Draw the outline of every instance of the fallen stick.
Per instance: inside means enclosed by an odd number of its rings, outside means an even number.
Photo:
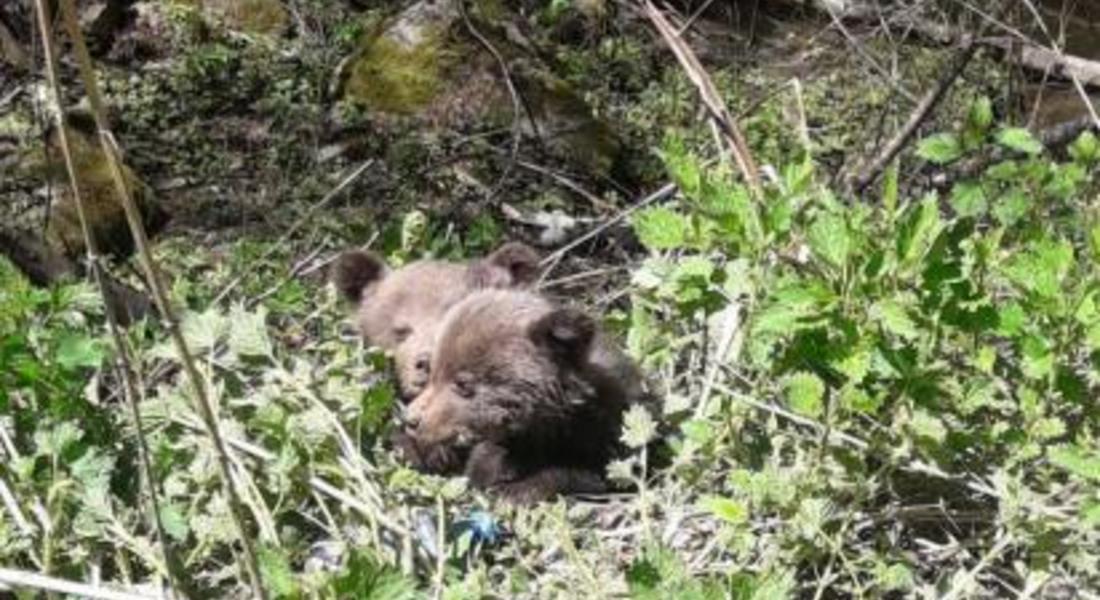
[[[852,188],[859,193],[870,184],[901,151],[913,137],[919,127],[943,99],[947,91],[973,57],[978,47],[972,37],[966,43],[951,67],[947,70],[934,87],[926,93],[903,126],[880,153],[855,176]]]
[[[160,596],[144,595],[132,592],[123,591],[66,580],[34,573],[5,568],[0,568],[0,589],[25,589],[40,590],[98,600],[160,600]]]

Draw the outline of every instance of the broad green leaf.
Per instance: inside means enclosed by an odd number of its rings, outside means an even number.
[[[942,443],[946,439],[947,431],[946,427],[940,418],[922,409],[915,410],[909,423],[909,427],[916,436],[933,440],[938,443]]]
[[[1051,463],[1065,470],[1078,477],[1100,483],[1100,459],[1095,450],[1088,450],[1076,445],[1064,445],[1049,449],[1048,454]]]
[[[916,151],[918,156],[935,164],[943,165],[954,161],[960,157],[962,152],[962,147],[958,137],[950,133],[939,133],[924,139],[919,143]]]
[[[655,207],[641,211],[635,215],[632,221],[634,229],[642,244],[651,250],[655,251],[676,249],[684,247],[687,243],[690,228],[686,217],[666,207]]]
[[[914,576],[911,570],[905,565],[901,563],[896,563],[888,565],[880,563],[875,566],[874,574],[877,584],[883,591],[902,592],[908,591],[912,589],[914,585]]]
[[[1021,369],[1024,375],[1029,378],[1042,380],[1048,378],[1053,372],[1056,357],[1052,351],[1050,342],[1044,338],[1034,335],[1029,335],[1023,339],[1020,345],[1020,351],[1022,360]]]
[[[814,254],[834,268],[842,269],[846,266],[852,243],[845,220],[841,216],[829,213],[821,216],[810,226],[807,241]]]
[[[1009,149],[1029,155],[1036,155],[1043,151],[1043,145],[1026,129],[1022,128],[1006,128],[999,131],[997,135],[997,142],[1001,145]]]
[[[728,523],[736,525],[741,524],[747,521],[749,516],[749,510],[744,504],[728,498],[713,496],[702,498],[701,503],[702,507]]]
[[[825,385],[816,375],[806,372],[799,372],[788,377],[785,387],[788,406],[795,412],[801,415],[816,418],[824,414],[824,405]]]
[[[881,399],[870,395],[858,387],[852,385],[848,385],[843,388],[840,393],[839,398],[840,405],[845,409],[849,411],[859,413],[872,414],[878,411],[882,404]]]
[[[1030,250],[1014,257],[1005,268],[1005,272],[1010,281],[1024,290],[1046,299],[1053,299],[1060,296],[1062,284],[1074,264],[1074,255],[1072,245],[1067,241],[1044,239],[1034,243]]]
[[[167,535],[177,542],[181,542],[187,539],[190,532],[190,528],[185,513],[185,507],[175,502],[167,502],[162,500],[160,504],[160,509],[159,513],[161,523]]]
[[[271,342],[267,335],[266,322],[266,309],[262,306],[253,312],[247,311],[243,306],[238,304],[231,309],[230,314],[228,344],[229,349],[239,356],[270,356],[273,350]]]
[[[1028,316],[1021,305],[1015,302],[1012,302],[998,309],[998,331],[1002,334],[1009,337],[1015,337],[1021,333],[1028,322]]]
[[[1090,130],[1086,130],[1069,146],[1068,150],[1071,157],[1077,162],[1087,164],[1091,164],[1100,159],[1100,142],[1095,134]]]
[[[916,338],[919,334],[917,325],[909,316],[904,305],[894,300],[882,300],[871,306],[870,317],[877,322],[887,331],[904,339],[910,340]]]
[[[1033,203],[1030,195],[1022,190],[1018,189],[1013,189],[997,199],[992,209],[992,213],[999,223],[1007,227],[1014,225],[1022,219],[1030,210]]]
[[[94,368],[100,366],[104,356],[103,348],[99,341],[86,335],[74,333],[66,333],[59,340],[55,358],[59,366],[66,369],[85,368]]]
[[[185,340],[192,352],[200,353],[212,350],[227,332],[229,323],[226,317],[215,308],[211,308],[201,313],[188,313],[184,318],[181,325],[181,329]]]
[[[977,217],[985,214],[987,207],[987,201],[981,184],[974,182],[962,182],[953,186],[950,201],[952,208],[962,217]]]
[[[700,419],[690,419],[681,424],[680,428],[686,438],[700,445],[708,443],[714,437],[714,426],[708,421]]]
[[[760,310],[751,315],[753,333],[764,335],[769,334],[788,335],[809,327],[817,326],[815,322],[836,298],[833,293],[824,283],[817,281],[790,281],[778,289],[767,304]]]
[[[863,380],[870,371],[872,356],[870,351],[862,347],[854,347],[849,354],[834,363],[834,367],[848,378],[849,382],[859,382]]]

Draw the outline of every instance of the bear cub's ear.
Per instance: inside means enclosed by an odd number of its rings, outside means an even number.
[[[341,254],[336,260],[331,271],[331,279],[339,292],[349,302],[359,302],[363,291],[367,286],[380,280],[386,275],[388,269],[384,261],[374,254],[363,251],[348,251]]]
[[[477,288],[504,288],[521,287],[531,284],[537,279],[539,272],[539,255],[535,250],[525,244],[517,242],[509,242],[500,247],[488,256],[471,264],[469,268],[470,283]]]
[[[592,318],[580,311],[562,307],[540,318],[530,326],[529,336],[537,346],[548,349],[557,360],[568,363],[578,363],[583,361],[587,355],[596,333],[596,323]]]

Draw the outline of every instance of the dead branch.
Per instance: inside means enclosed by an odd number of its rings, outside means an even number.
[[[851,187],[858,192],[866,188],[905,147],[921,125],[942,100],[951,86],[975,54],[978,46],[973,39],[968,39],[952,64],[944,73],[935,86],[926,93],[903,126],[880,153],[867,164],[854,179]]]
[[[728,111],[712,81],[689,46],[685,43],[663,14],[653,5],[652,0],[645,0],[645,12],[674,54],[699,93],[702,101],[714,123],[727,138],[729,149],[739,169],[752,192],[758,196],[762,194],[756,165],[746,141],[736,122]]]

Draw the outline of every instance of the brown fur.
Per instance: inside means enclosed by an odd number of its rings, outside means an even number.
[[[335,263],[332,276],[335,286],[346,299],[357,304],[357,327],[368,342],[394,354],[399,386],[403,398],[410,399],[420,392],[427,382],[436,331],[448,309],[476,290],[528,285],[536,278],[538,270],[538,255],[530,248],[520,243],[507,243],[485,258],[467,264],[424,259],[392,271],[377,255],[360,251],[345,252]]]
[[[490,489],[519,502],[537,501],[561,493],[601,491],[604,487],[602,473],[616,451],[623,412],[628,405],[642,400],[642,378],[632,363],[610,343],[591,318],[575,310],[559,308],[534,293],[512,290],[489,290],[473,293],[449,311],[440,331],[432,361],[433,369],[426,388],[407,408],[407,439],[400,445],[408,460],[423,470],[440,473],[464,472],[474,486]]]

